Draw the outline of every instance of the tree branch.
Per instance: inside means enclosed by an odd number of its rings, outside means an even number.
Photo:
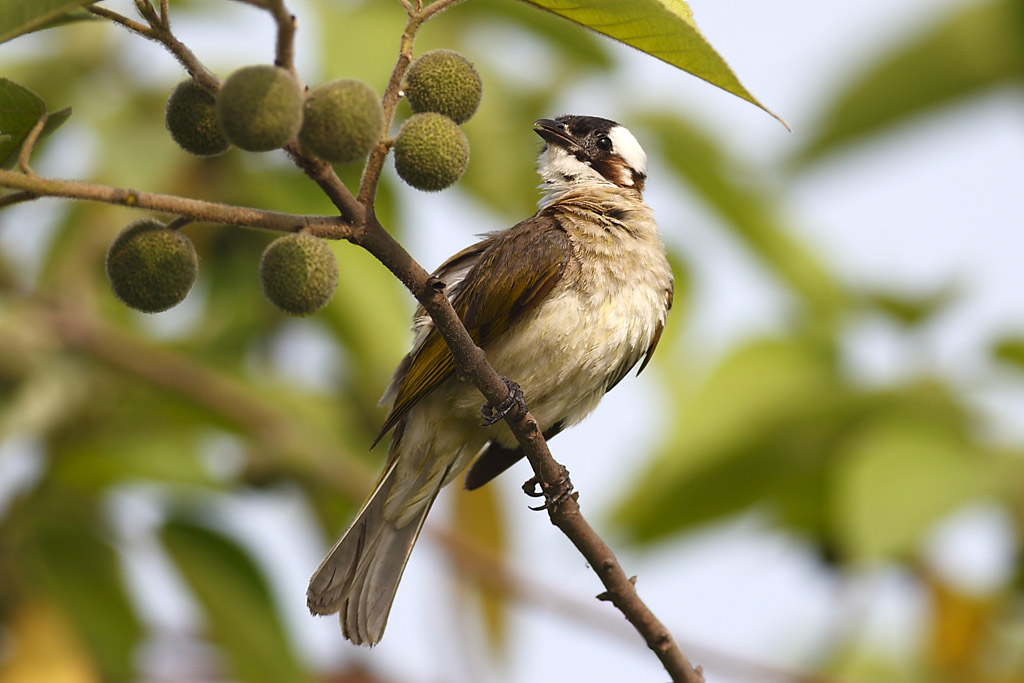
[[[18,158],[18,165],[24,175],[28,176],[34,176],[36,175],[29,165],[29,158],[48,119],[48,114],[44,111],[30,130],[23,143]]]
[[[22,191],[37,196],[57,197],[99,202],[174,214],[197,221],[230,224],[282,232],[292,232],[303,228],[320,237],[332,239],[350,239],[353,233],[352,226],[339,217],[290,214],[162,194],[151,193],[90,183],[30,176],[0,168],[0,186]]]
[[[514,409],[505,418],[531,465],[548,500],[551,522],[564,533],[584,556],[607,590],[603,595],[617,607],[640,634],[676,682],[703,683],[702,672],[690,664],[666,628],[640,598],[633,583],[626,574],[609,548],[584,518],[574,495],[555,501],[553,495],[571,489],[568,471],[552,457],[536,420],[529,412]],[[399,278],[425,308],[451,351],[459,374],[478,388],[491,405],[498,405],[509,396],[509,388],[487,360],[484,351],[475,344],[456,313],[444,291],[444,283],[430,276],[379,223],[371,208],[364,230],[358,242]]]
[[[285,7],[283,0],[269,0],[268,7],[278,27],[277,34],[276,54],[275,65],[287,69],[298,77],[294,64],[294,42],[297,25],[296,17]]]
[[[12,205],[37,199],[38,195],[29,191],[17,191],[1,195],[0,196],[0,209]]]

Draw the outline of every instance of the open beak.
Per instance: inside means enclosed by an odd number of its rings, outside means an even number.
[[[577,149],[578,146],[574,139],[569,135],[564,124],[552,119],[545,119],[536,120],[533,125],[534,132],[535,132],[548,143],[557,145],[571,152]]]

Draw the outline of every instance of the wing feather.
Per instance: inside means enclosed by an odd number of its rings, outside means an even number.
[[[513,325],[535,309],[548,296],[561,279],[572,256],[572,249],[568,236],[555,220],[545,215],[537,215],[504,231],[490,234],[483,240],[450,258],[438,271],[439,275],[466,270],[465,275],[453,288],[452,304],[474,342],[484,349],[508,332]],[[431,324],[422,342],[411,352],[403,374],[395,378],[396,387],[394,404],[374,443],[396,425],[416,403],[432,391],[454,372],[453,358],[442,337]]]

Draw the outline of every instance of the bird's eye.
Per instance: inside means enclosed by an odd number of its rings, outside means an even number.
[[[603,151],[610,151],[613,146],[611,139],[606,135],[601,134],[597,139],[596,143],[598,148]]]

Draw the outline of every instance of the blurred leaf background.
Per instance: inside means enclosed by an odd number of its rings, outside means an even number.
[[[418,196],[385,172],[377,212],[429,268],[480,232],[510,224],[533,212],[537,200],[532,120],[572,109],[612,116],[634,130],[652,157],[649,200],[658,212],[677,276],[676,307],[651,369],[635,385],[602,419],[645,427],[618,440],[585,442],[586,424],[553,442],[554,453],[572,469],[585,507],[655,595],[649,601],[713,680],[1024,682],[1024,439],[994,429],[1001,416],[977,396],[991,386],[1019,396],[1024,378],[1024,319],[1002,319],[983,354],[964,360],[953,374],[928,361],[936,325],[959,304],[970,281],[935,282],[923,289],[890,272],[874,281],[845,274],[843,253],[828,253],[800,226],[798,188],[829,176],[850,157],[903,146],[938,118],[1007,92],[1019,109],[1024,63],[1024,3],[1014,0],[948,2],[927,22],[912,26],[823,93],[816,119],[797,124],[784,152],[767,161],[709,124],[698,105],[629,94],[643,61],[594,34],[513,0],[461,4],[424,28],[416,48],[448,47],[466,54],[484,75],[482,110],[464,128],[472,144],[472,164],[455,192]],[[616,666],[660,681],[656,662],[590,596],[600,590],[570,552],[550,558],[544,550],[566,544],[514,494],[523,470],[477,492],[448,491],[417,554],[436,557],[433,571],[415,556],[383,646],[369,653],[345,645],[332,622],[303,616],[305,579],[373,480],[383,449],[366,451],[384,414],[375,403],[407,345],[411,299],[384,269],[352,246],[336,244],[341,283],[329,308],[307,320],[287,319],[260,298],[255,267],[271,235],[212,224],[185,228],[201,255],[201,280],[184,305],[158,316],[138,316],[115,301],[103,273],[104,249],[135,213],[116,207],[41,200],[0,211],[0,682],[133,680],[342,681],[526,680],[561,661],[590,680],[611,680]],[[163,130],[163,100],[182,75],[160,50],[101,22],[81,21],[0,45],[0,75],[37,92],[50,110],[75,110],[33,160],[40,173],[301,213],[331,211],[316,187],[280,157],[233,152],[209,161],[181,154]],[[813,626],[784,618],[814,597],[795,590],[778,601],[708,607],[726,621],[778,623],[768,647],[716,642],[683,596],[704,592],[675,564],[737,531],[786,540],[831,590]],[[299,67],[309,83],[353,76],[384,87],[404,20],[398,2],[294,2],[301,24]],[[170,4],[179,34],[219,73],[273,56],[270,21],[253,7],[181,0]],[[962,582],[933,551],[935,530],[959,524],[972,539],[978,516],[1002,530],[985,583]],[[765,295],[741,288],[751,281],[781,303],[769,324],[702,347],[699,310],[722,298]],[[728,294],[705,275],[730,263],[708,263],[674,210],[681,204],[756,277]],[[911,361],[879,381],[856,363],[865,328],[877,329]],[[882,576],[898,577],[899,602],[915,606],[890,643],[869,637],[892,595],[872,590]],[[594,459],[618,463],[604,499],[588,490],[586,470]],[[545,618],[559,625],[555,642],[537,646]],[[341,168],[346,181],[357,183],[359,169]],[[421,652],[438,643],[448,660]],[[594,652],[610,638],[619,650]],[[1005,219],[1020,232],[1020,212]]]

